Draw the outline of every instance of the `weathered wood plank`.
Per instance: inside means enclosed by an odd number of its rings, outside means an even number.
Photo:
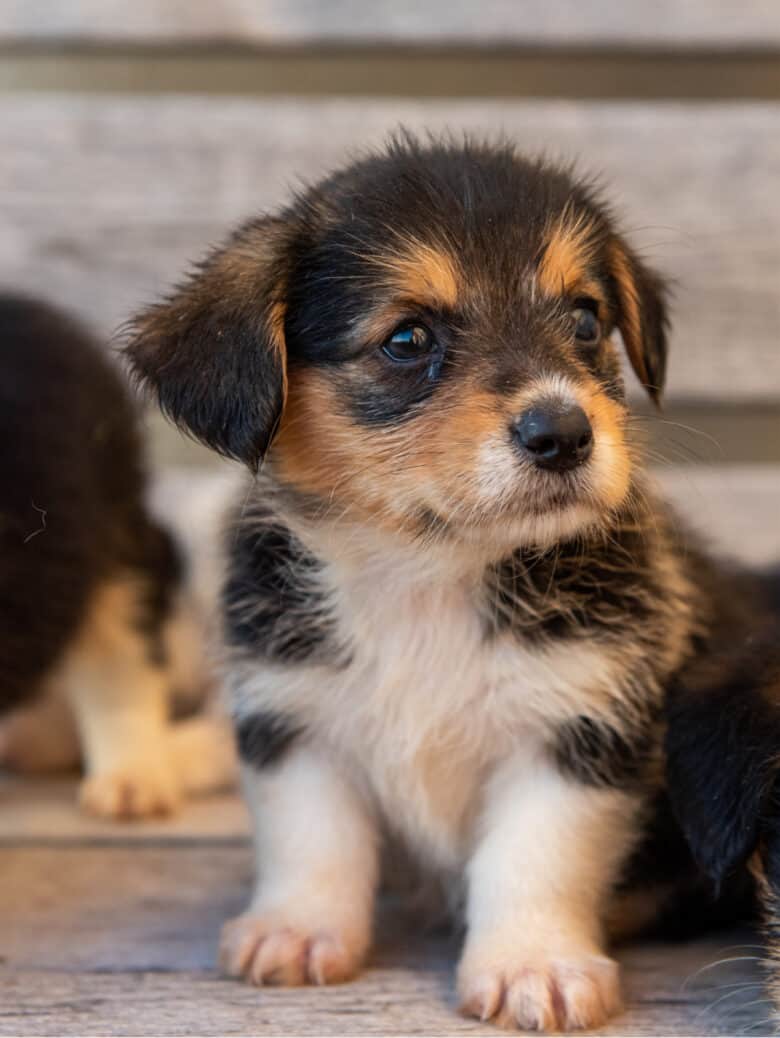
[[[91,817],[77,808],[77,782],[75,778],[44,779],[20,778],[3,775],[0,779],[0,847],[21,843],[42,843],[60,846],[86,844],[95,845],[124,845],[131,843],[154,845],[208,843],[242,844],[247,842],[249,834],[248,816],[243,802],[237,795],[228,793],[187,800],[175,816],[163,819],[145,819],[123,824]]]
[[[0,981],[4,995],[0,1012],[0,1034],[292,1034],[297,1035],[493,1033],[489,1027],[457,1017],[454,1008],[453,974],[459,943],[454,937],[422,935],[387,902],[381,914],[377,946],[366,971],[354,983],[328,989],[255,989],[219,978],[215,971],[216,936],[223,919],[240,909],[248,893],[250,851],[233,848],[98,848],[1,848],[3,883],[0,887]],[[679,945],[641,944],[618,951],[624,966],[627,1009],[603,1034],[741,1034],[765,1017],[765,1006],[750,1004],[760,997],[750,935],[740,932]]]
[[[258,46],[348,43],[393,43],[408,46],[439,44],[551,46],[760,47],[780,44],[780,12],[773,0],[754,0],[736,5],[730,0],[657,0],[597,1],[584,6],[574,0],[535,0],[521,4],[510,0],[485,0],[477,10],[468,1],[418,3],[413,0],[394,0],[393,4],[343,0],[323,4],[318,0],[266,0],[262,5],[251,0],[212,0],[208,3],[193,3],[189,0],[135,0],[131,5],[117,0],[36,0],[0,0],[0,39],[109,43],[231,42]]]
[[[318,176],[356,148],[376,144],[401,122],[414,129],[449,127],[483,135],[504,131],[528,150],[565,157],[580,156],[583,168],[603,173],[611,197],[648,255],[672,276],[678,288],[669,393],[679,399],[772,401],[780,391],[780,289],[780,209],[775,202],[780,170],[780,109],[774,105],[736,106],[499,102],[267,101],[170,97],[159,99],[20,96],[0,99],[0,185],[0,282],[46,292],[94,319],[108,333],[138,304],[155,296],[234,222],[285,199],[289,184]]]
[[[216,965],[216,938],[222,921],[241,909],[246,899],[251,875],[251,849],[210,845],[204,841],[199,847],[107,846],[83,847],[61,846],[0,846],[0,865],[4,881],[0,899],[0,952],[6,969],[94,971],[212,970]]]
[[[416,970],[375,967],[350,984],[329,988],[255,989],[202,972],[122,972],[76,973],[0,970],[5,1005],[0,1010],[0,1034],[27,1036],[152,1035],[436,1035],[495,1035],[500,1033],[492,1026],[458,1016],[452,986],[453,956],[446,969],[437,969],[433,962],[423,962]],[[604,1029],[587,1033],[620,1036],[769,1035],[768,1008],[754,969],[716,973],[723,980],[704,990],[680,994],[684,979],[721,957],[721,947],[732,939],[725,934],[722,944],[696,944],[689,953],[678,945],[640,949],[626,957],[627,1008]],[[667,983],[655,986],[660,977]]]

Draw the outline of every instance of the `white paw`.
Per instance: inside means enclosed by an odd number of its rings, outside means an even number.
[[[336,983],[347,980],[357,972],[364,957],[367,941],[352,939],[334,929],[311,924],[304,927],[286,924],[281,914],[256,914],[248,913],[228,922],[223,929],[220,948],[220,967],[230,976],[243,978],[252,984],[293,986]]]
[[[565,950],[560,954],[528,954],[518,940],[516,951],[498,956],[485,949],[467,949],[459,967],[458,987],[462,1012],[509,1029],[550,1032],[597,1028],[621,1009],[618,965],[614,961],[596,952]]]
[[[125,820],[172,814],[180,804],[180,793],[174,772],[166,767],[146,765],[126,766],[88,776],[83,779],[80,789],[79,797],[82,808],[92,814],[106,818]]]

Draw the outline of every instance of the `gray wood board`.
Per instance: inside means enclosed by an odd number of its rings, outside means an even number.
[[[446,1035],[455,1034],[498,1035],[502,1031],[457,1015],[452,980],[456,958],[454,947],[443,963],[434,946],[415,969],[403,964],[402,955],[389,966],[373,966],[352,983],[328,988],[256,989],[200,971],[75,972],[0,969],[4,1005],[0,1010],[0,1034],[41,1036],[134,1035]],[[749,963],[737,969],[714,971],[708,984],[685,992],[684,980],[728,955],[734,943],[745,936],[725,934],[717,943],[698,942],[691,947],[657,944],[623,953],[626,1009],[606,1027],[590,1034],[633,1036],[759,1035],[773,1033],[755,966]],[[408,954],[416,940],[412,937],[402,950]]]
[[[317,177],[359,148],[379,143],[400,123],[418,130],[450,128],[488,135],[503,131],[529,152],[544,151],[556,158],[580,157],[582,168],[602,175],[610,198],[648,257],[672,276],[677,288],[669,394],[679,399],[774,401],[779,396],[780,260],[780,107],[769,104],[719,106],[544,102],[274,101],[185,97],[149,98],[21,95],[0,98],[0,223],[0,282],[43,292],[92,318],[107,335],[139,304],[156,296],[237,221],[286,199],[292,186]]]
[[[219,977],[215,970],[216,941],[221,922],[242,907],[247,896],[251,864],[249,849],[201,847],[0,848],[4,881],[0,889],[0,981],[3,993],[0,1034],[292,1034],[296,1035],[494,1033],[490,1027],[456,1016],[452,978],[459,944],[453,937],[421,935],[390,901],[380,914],[376,948],[366,971],[354,983],[326,989],[254,989]],[[602,1034],[740,1034],[767,1018],[754,961],[755,937],[740,931],[684,944],[637,944],[618,951],[624,970],[627,1009]]]
[[[462,0],[421,3],[409,0],[363,2],[359,0],[263,0],[136,0],[131,4],[118,0],[0,0],[0,39],[112,43],[168,43],[221,41],[259,46],[355,43],[394,43],[409,46],[440,44],[547,46],[712,47],[730,49],[741,47],[764,48],[780,44],[780,11],[774,0],[753,0],[735,5],[731,0],[623,0],[597,0],[584,5],[576,0],[486,0],[478,5]]]
[[[170,818],[152,818],[120,823],[92,817],[77,809],[77,782],[75,778],[23,778],[0,774],[0,848],[18,843],[33,843],[51,845],[113,845],[130,843],[145,843],[149,845],[190,844],[207,841],[211,844],[243,844],[249,839],[248,815],[242,800],[234,794],[227,793],[184,801],[180,812]]]

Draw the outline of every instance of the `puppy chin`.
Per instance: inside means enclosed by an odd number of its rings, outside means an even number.
[[[543,551],[574,538],[593,533],[604,526],[604,517],[602,511],[586,501],[576,501],[564,506],[553,506],[546,510],[535,510],[529,513],[505,516],[486,527],[481,538],[502,551],[511,551],[519,548]]]
[[[502,554],[519,548],[543,551],[578,537],[595,536],[607,529],[628,498],[630,484],[627,473],[596,486],[591,471],[585,470],[580,475],[568,477],[556,484],[548,477],[527,481],[510,497],[505,496],[499,505],[484,505],[470,521],[459,523],[455,520],[448,527],[469,547],[484,549],[490,555]]]
[[[482,449],[480,471],[476,489],[480,503],[470,514],[480,517],[461,526],[464,538],[471,544],[482,542],[500,543],[502,548],[535,548],[543,550],[574,538],[595,534],[607,528],[628,499],[631,485],[631,462],[627,451],[620,446],[603,441],[598,443],[590,460],[580,468],[566,473],[545,472],[528,465],[519,468],[516,459],[501,447],[491,443]]]

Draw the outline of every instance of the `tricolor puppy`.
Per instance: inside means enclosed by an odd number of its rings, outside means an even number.
[[[205,443],[256,470],[226,540],[225,624],[234,715],[257,846],[257,886],[248,910],[225,928],[222,953],[227,970],[257,983],[340,982],[358,970],[369,948],[382,840],[402,840],[421,864],[447,880],[468,927],[457,980],[466,1013],[529,1029],[595,1027],[619,1007],[618,970],[605,951],[608,923],[645,922],[657,909],[661,887],[629,889],[646,842],[661,832],[665,857],[684,850],[677,830],[670,841],[653,811],[662,801],[661,711],[667,686],[695,651],[703,597],[699,561],[679,549],[675,524],[648,491],[628,425],[617,330],[640,382],[657,399],[663,383],[666,353],[664,294],[658,278],[632,251],[591,189],[563,170],[520,158],[510,146],[426,144],[405,137],[305,192],[278,215],[255,219],[235,232],[170,298],[137,317],[128,357],[170,417]]]
[[[222,755],[218,722],[193,720],[174,729],[167,723],[174,681],[169,653],[179,584],[179,557],[170,535],[151,516],[145,500],[145,475],[135,409],[122,379],[91,335],[67,316],[39,302],[12,295],[0,295],[0,745],[1,762],[33,770],[70,763],[82,753],[86,772],[80,798],[87,809],[104,816],[127,817],[167,812],[177,804],[182,787],[199,788],[207,763]]]

